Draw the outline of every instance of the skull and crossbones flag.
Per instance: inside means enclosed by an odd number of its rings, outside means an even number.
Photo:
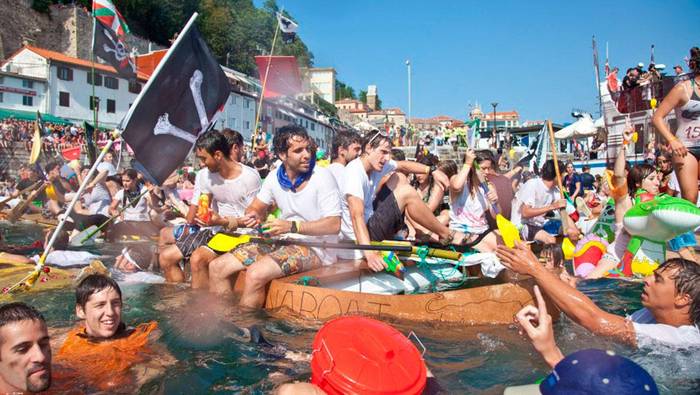
[[[166,54],[121,123],[122,136],[132,149],[138,163],[137,170],[141,171],[146,177],[159,184],[166,180],[175,169],[183,163],[200,134],[209,129],[215,122],[229,96],[231,91],[228,79],[194,24],[195,13]]]
[[[118,36],[115,32],[105,26],[96,18],[94,25],[93,53],[100,58],[114,67],[119,75],[126,79],[131,80],[136,78],[136,69],[133,58],[131,56],[128,48],[122,36]]]

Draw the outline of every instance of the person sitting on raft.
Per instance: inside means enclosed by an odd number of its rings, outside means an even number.
[[[551,316],[547,313],[547,308],[538,286],[534,286],[534,291],[538,307],[527,305],[516,314],[516,319],[522,329],[530,339],[534,347],[552,369],[551,373],[538,384],[510,387],[505,388],[504,395],[544,393],[542,394],[567,394],[571,393],[600,394],[604,393],[625,394],[658,394],[658,389],[654,380],[648,372],[634,362],[624,357],[616,355],[614,351],[591,349],[576,351],[565,357],[557,345],[554,336]]]
[[[489,222],[487,215],[494,219],[500,210],[498,206],[498,197],[492,184],[480,181],[486,178],[479,168],[475,166],[476,155],[473,150],[468,149],[465,155],[465,161],[461,170],[454,176],[450,178],[450,209],[449,213],[450,221],[450,229],[458,230],[468,235],[468,245],[481,252],[495,252],[497,245],[497,236],[489,227]]]
[[[9,303],[0,306],[0,394],[11,394],[38,393],[48,390],[51,385],[51,370],[52,354],[47,326],[44,317],[36,309],[23,303]]]
[[[156,321],[144,323],[134,327],[127,327],[122,321],[122,311],[123,305],[122,292],[116,281],[102,274],[91,274],[81,280],[76,289],[76,315],[83,321],[80,325],[69,331],[56,356],[55,363],[77,377],[64,377],[62,381],[82,382],[90,388],[106,391],[123,390],[136,382],[132,375],[132,369],[137,365],[148,363],[154,356],[169,355],[166,350],[158,350],[154,340],[158,334]],[[159,368],[150,364],[149,367]]]
[[[266,236],[288,235],[291,239],[336,242],[340,227],[340,199],[335,181],[329,169],[315,166],[315,147],[313,141],[304,128],[296,125],[289,125],[279,129],[273,139],[274,152],[282,161],[275,174],[266,178],[257,196],[246,210],[247,217],[244,226],[251,228],[258,227],[267,216],[273,205],[280,209],[279,218],[263,223],[262,228]],[[274,279],[309,270],[324,264],[334,263],[336,257],[327,249],[306,247],[302,245],[277,246],[273,244],[246,243],[212,261],[210,265],[210,291],[221,294],[231,294],[231,275],[246,269],[245,286],[239,303],[242,308],[248,310],[261,308],[265,298],[265,286]]]
[[[154,207],[151,194],[148,191],[147,187],[139,182],[138,172],[133,169],[127,169],[122,174],[121,179],[123,188],[116,193],[109,209],[110,215],[114,216],[119,215],[117,221],[111,227],[109,234],[109,239],[115,239],[125,236],[133,235],[146,236],[153,236],[157,235],[159,230],[151,221],[149,213],[150,208]],[[120,208],[125,209],[119,214]]]
[[[523,224],[521,233],[526,241],[538,241],[547,244],[556,244],[556,235],[559,231],[559,226],[554,229],[547,229],[544,225],[548,222],[544,215],[566,208],[566,199],[559,199],[559,190],[556,184],[556,174],[553,160],[547,160],[543,166],[540,177],[531,179],[524,183],[515,195],[515,200],[512,209],[511,220],[515,225]],[[564,167],[559,161],[559,168]]]
[[[416,190],[412,188],[403,173],[416,174],[429,174],[432,167],[409,161],[394,161],[390,159],[392,145],[388,136],[379,131],[374,131],[363,144],[363,151],[360,157],[349,163],[346,168],[344,184],[341,188],[342,220],[341,231],[343,240],[355,240],[359,244],[368,244],[372,241],[390,240],[403,227],[406,213],[417,224],[428,230],[428,236],[445,245],[453,244],[458,245],[468,242],[467,236],[440,223],[423,201]],[[373,251],[363,251],[368,267],[375,271],[384,270],[387,266],[380,253]],[[358,250],[347,250],[353,253],[348,255],[342,254],[342,258],[354,260],[363,259],[363,252]],[[380,182],[384,176],[393,172],[382,186]]]
[[[518,273],[532,276],[538,285],[561,310],[571,319],[595,334],[612,338],[636,346],[641,346],[645,340],[652,340],[683,348],[700,346],[700,266],[694,262],[678,258],[668,260],[658,267],[653,274],[645,278],[641,302],[644,307],[627,318],[603,311],[589,298],[562,280],[539,263],[537,258],[523,242],[516,242],[515,249],[499,246],[497,254],[504,266]]]
[[[246,218],[245,211],[260,189],[261,180],[256,171],[240,162],[244,144],[241,134],[230,129],[212,130],[200,136],[196,144],[196,155],[203,167],[198,174],[193,199],[195,210],[188,213],[188,221],[203,228],[193,233],[191,228],[186,228],[187,234],[180,237],[174,245],[163,249],[159,260],[168,281],[184,282],[184,274],[178,262],[183,259],[189,259],[191,269],[193,289],[207,289],[209,285],[209,263],[219,255],[206,245],[215,233],[223,229],[233,231],[242,226]],[[197,204],[194,200],[199,200],[201,194],[207,195],[213,203],[210,218],[196,217]]]
[[[411,184],[417,191],[422,200],[443,225],[449,224],[449,210],[445,198],[449,192],[450,178],[456,174],[458,170],[456,162],[452,160],[438,162],[435,170],[429,174],[414,174]],[[432,166],[434,162],[433,157],[425,156],[416,162],[428,166]]]

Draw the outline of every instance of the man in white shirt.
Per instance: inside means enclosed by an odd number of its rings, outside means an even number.
[[[339,188],[343,185],[342,182],[345,166],[350,162],[359,156],[361,149],[361,138],[357,133],[349,131],[336,132],[332,142],[331,164],[328,168],[333,175]]]
[[[273,140],[274,151],[282,161],[282,165],[266,178],[258,195],[247,209],[245,225],[249,227],[257,227],[267,216],[273,206],[277,206],[281,213],[279,218],[263,223],[262,228],[267,236],[285,236],[302,240],[335,242],[340,228],[340,198],[332,174],[326,169],[315,165],[315,146],[304,128],[296,125],[280,127]],[[276,245],[272,243],[247,243],[240,246],[214,260],[210,266],[210,291],[220,294],[231,294],[231,277],[239,271],[246,270],[245,286],[239,304],[242,309],[253,310],[262,307],[265,297],[265,286],[274,279],[312,269],[324,264],[332,264],[335,259],[330,250],[294,245]]]
[[[497,254],[503,264],[515,272],[532,276],[538,285],[556,306],[570,318],[596,335],[606,336],[636,346],[652,341],[683,348],[700,347],[700,266],[694,262],[679,258],[667,260],[649,276],[644,279],[644,289],[640,299],[644,308],[628,317],[624,317],[603,311],[589,298],[565,282],[538,262],[537,258],[524,243],[518,242],[513,250],[504,246],[499,246]]]
[[[390,159],[392,145],[389,137],[378,131],[369,134],[368,142],[363,145],[363,155],[347,164],[341,190],[343,219],[341,227],[342,237],[348,240],[354,240],[359,244],[369,244],[371,240],[378,241],[390,239],[404,226],[404,216],[406,212],[413,220],[425,228],[443,244],[459,244],[464,242],[464,233],[453,231],[440,223],[423,201],[416,190],[410,186],[403,173],[429,174],[431,167],[416,162],[406,161],[394,161]],[[363,254],[370,269],[377,271],[384,270],[386,266],[380,253],[373,251],[354,251],[353,256],[343,254],[342,258],[360,260]],[[388,175],[388,179],[382,185],[382,179]]]
[[[548,160],[542,168],[541,177],[531,179],[521,186],[515,196],[514,204],[511,213],[511,221],[517,225],[522,225],[522,229],[521,233],[526,240],[531,241],[535,240],[548,244],[552,244],[556,243],[555,235],[551,234],[544,229],[544,226],[547,221],[545,214],[561,209],[566,207],[566,200],[559,198],[559,190],[556,185],[556,174],[553,160]]]
[[[88,183],[85,190],[90,194],[85,197],[85,203],[88,207],[90,214],[98,214],[108,216],[110,203],[112,202],[112,196],[117,193],[118,188],[117,184],[109,180],[109,178],[117,176],[117,171],[113,163],[113,153],[107,152],[103,158],[103,160],[97,167],[97,174],[92,181]]]
[[[257,171],[238,162],[243,146],[243,139],[239,132],[224,129],[224,131],[212,130],[199,137],[196,146],[196,156],[207,170],[196,182],[192,211],[196,210],[197,201],[200,194],[206,194],[210,196],[212,216],[207,223],[190,213],[189,219],[205,229],[188,233],[177,240],[175,244],[163,248],[160,258],[160,264],[168,281],[184,282],[184,274],[178,262],[184,258],[190,260],[192,279],[192,288],[208,288],[209,264],[218,255],[205,245],[219,229],[235,230],[244,221],[245,215],[244,211],[260,188],[261,181]]]

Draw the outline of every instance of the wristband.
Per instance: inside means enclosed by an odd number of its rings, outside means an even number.
[[[302,233],[302,222],[300,221],[295,221],[297,226],[296,225],[297,229],[297,233],[300,234]]]
[[[298,222],[296,221],[291,221],[290,232],[291,233],[297,233],[298,231]]]

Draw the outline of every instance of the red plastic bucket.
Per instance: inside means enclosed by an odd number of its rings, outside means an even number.
[[[355,316],[346,316],[329,321],[319,330],[314,339],[311,364],[312,372],[312,382],[330,394],[421,394],[425,386],[427,370],[421,354],[411,341],[396,329],[382,322],[370,318]]]

